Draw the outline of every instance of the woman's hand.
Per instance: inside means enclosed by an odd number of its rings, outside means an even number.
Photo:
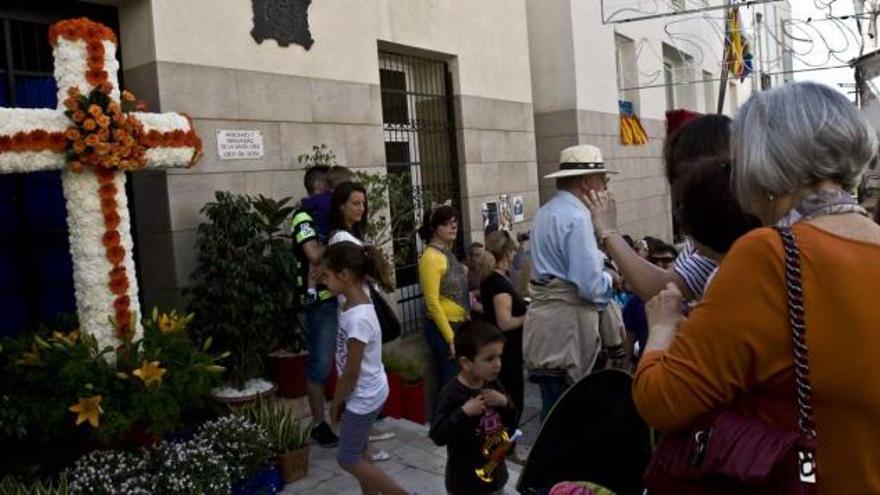
[[[456,359],[454,342],[450,342],[448,343],[450,352],[449,359],[454,361]]]
[[[666,350],[669,346],[677,333],[679,324],[685,319],[682,310],[683,295],[675,284],[669,283],[665,289],[647,303],[645,308],[649,326],[649,338],[644,351],[657,350]]]
[[[587,195],[583,196],[582,200],[590,211],[595,232],[600,236],[605,232],[618,231],[617,222],[616,204],[613,195],[609,192],[602,192],[590,191]]]

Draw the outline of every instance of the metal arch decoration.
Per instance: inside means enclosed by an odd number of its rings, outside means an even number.
[[[308,10],[311,0],[252,0],[254,29],[250,33],[258,45],[267,39],[275,39],[280,47],[287,47],[292,43],[297,44],[309,50],[314,43],[309,29]]]

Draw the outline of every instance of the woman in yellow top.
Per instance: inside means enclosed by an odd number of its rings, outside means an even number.
[[[428,244],[419,261],[419,277],[428,316],[425,332],[426,339],[435,361],[440,389],[459,372],[454,357],[453,337],[456,328],[468,319],[469,303],[467,268],[456,259],[452,249],[458,234],[458,211],[453,207],[446,204],[429,209],[418,235]]]

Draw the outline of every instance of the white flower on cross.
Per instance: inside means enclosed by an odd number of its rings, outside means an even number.
[[[58,22],[50,30],[50,40],[54,47],[55,66],[54,73],[58,88],[58,109],[0,109],[0,173],[22,173],[46,170],[63,170],[62,180],[67,209],[75,293],[81,330],[95,336],[100,347],[119,345],[124,337],[138,338],[142,331],[138,316],[139,308],[125,185],[125,173],[119,168],[123,160],[116,160],[107,167],[82,167],[79,161],[85,155],[76,152],[68,138],[68,130],[77,126],[65,113],[63,103],[71,90],[85,96],[98,89],[106,93],[112,103],[120,105],[117,73],[119,65],[115,57],[116,37],[109,28],[84,18]],[[132,112],[130,116],[143,133],[137,147],[145,147],[137,167],[163,168],[191,166],[200,155],[201,144],[190,121],[185,115],[174,113],[159,114]],[[85,153],[94,153],[97,148],[90,145]],[[115,327],[109,317],[114,317],[118,323]]]

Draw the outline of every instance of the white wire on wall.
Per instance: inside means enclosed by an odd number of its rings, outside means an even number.
[[[756,53],[758,32],[753,17],[756,5],[739,9],[743,20],[751,24],[743,29],[752,46],[754,75],[758,72],[775,75],[808,70],[819,70],[844,66],[849,63],[857,47],[860,55],[864,49],[864,37],[860,21],[876,15],[877,0],[868,0],[865,13],[858,15],[835,16],[833,10],[834,3],[840,0],[811,0],[824,17],[789,18],[779,23],[775,14],[771,20],[766,16],[768,3],[763,2],[763,21],[760,28],[764,41],[771,40],[773,46],[764,46],[761,53]],[[643,38],[636,40],[636,63],[639,85],[625,90],[642,89],[648,87],[662,87],[664,55],[655,48],[663,42],[687,57],[682,57],[685,74],[702,74],[701,69],[708,67],[719,73],[727,68],[728,62],[722,60],[725,37],[725,12],[716,9],[724,6],[726,0],[712,0],[707,6],[716,10],[703,9],[695,14],[679,13],[675,11],[677,4],[672,0],[603,0],[603,10],[613,3],[616,9],[602,12],[604,19],[620,18],[622,13],[646,16],[668,13],[663,26],[663,35],[658,39]],[[786,68],[786,53],[805,68],[796,71]],[[708,37],[693,33],[695,25],[710,28]],[[704,77],[693,77],[691,81],[676,81],[675,85],[708,82]],[[700,0],[689,0],[684,4],[688,9],[705,3]],[[733,5],[743,5],[749,0],[735,0]]]

